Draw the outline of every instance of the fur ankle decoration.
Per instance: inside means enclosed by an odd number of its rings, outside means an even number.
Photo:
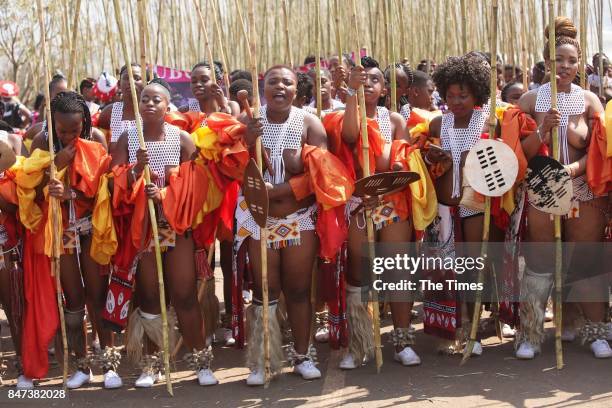
[[[328,326],[329,320],[329,314],[327,310],[324,311],[315,313],[315,320],[318,328],[323,328],[327,326]]]
[[[263,368],[264,364],[263,333],[263,307],[256,304],[255,298],[254,303],[247,309],[246,314],[248,333],[248,340],[246,358],[247,367],[252,370]],[[277,315],[277,304],[269,304],[269,337],[270,359],[271,372],[274,374],[281,371],[283,363],[282,334]]]
[[[362,303],[362,288],[347,285],[346,304],[347,316],[349,332],[349,352],[357,362],[363,361],[366,357],[371,358],[374,354],[374,342],[373,327],[371,313],[366,303]]]
[[[404,348],[415,344],[415,329],[411,327],[407,328],[395,328],[391,333],[390,342],[396,347]]]
[[[117,347],[109,347],[107,346],[97,358],[96,361],[101,367],[104,372],[106,372],[110,370],[117,371],[120,364],[121,358],[121,353]]]
[[[85,373],[89,372],[90,366],[92,360],[91,356],[85,356],[87,357],[79,358],[76,362],[76,366],[78,370],[83,372]]]
[[[581,344],[590,343],[596,340],[607,339],[608,329],[607,324],[603,322],[599,322],[595,323],[587,321],[584,325],[580,330]]]
[[[164,373],[164,369],[163,352],[159,351],[151,355],[144,355],[141,361],[142,373],[150,375],[154,375],[158,373]]]
[[[293,366],[297,365],[306,360],[309,360],[315,363],[317,362],[317,353],[316,349],[313,345],[309,345],[308,350],[306,354],[300,354],[295,350],[293,342],[285,347],[287,351],[288,360],[292,367]]]
[[[191,352],[185,354],[183,359],[191,370],[198,372],[203,369],[209,369],[213,358],[213,354],[212,349],[210,346],[199,351],[195,349]]]

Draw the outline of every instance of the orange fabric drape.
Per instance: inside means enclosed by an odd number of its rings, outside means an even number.
[[[192,133],[199,128],[206,117],[206,114],[202,112],[195,112],[189,111],[187,112],[171,111],[166,113],[164,120],[165,122],[178,127],[183,130],[189,133]]]
[[[501,123],[501,135],[503,142],[507,144],[515,153],[518,160],[519,168],[516,183],[521,182],[525,176],[528,163],[521,145],[521,140],[531,134],[537,129],[537,125],[535,121],[519,109],[520,108],[512,107],[504,111]]]
[[[197,164],[192,161],[188,161],[182,163],[178,168],[173,170],[169,175],[167,187],[161,190],[162,196],[162,205],[165,216],[174,231],[178,234],[183,234],[187,229],[191,227],[196,215],[202,208],[207,197],[209,179],[208,175],[203,166]]]
[[[606,194],[612,190],[612,157],[607,157],[607,141],[606,130],[603,123],[603,119],[600,114],[596,113],[593,120],[590,144],[588,150],[586,174],[588,183],[595,196],[601,196]]]
[[[346,166],[352,174],[352,178],[356,179],[355,166],[353,156],[353,151],[357,152],[359,166],[363,169],[362,140],[361,135],[357,140],[354,146],[350,146],[342,140],[342,127],[344,116],[344,111],[328,113],[323,120],[323,124],[327,133],[329,150],[338,157]],[[369,150],[369,159],[370,173],[374,175],[375,169],[375,158],[383,154],[384,141],[379,128],[378,124],[375,119],[368,118],[367,123]]]

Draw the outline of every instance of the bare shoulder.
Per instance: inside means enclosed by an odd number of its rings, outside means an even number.
[[[34,136],[33,139],[31,147],[31,151],[33,151],[37,149],[48,151],[48,147],[46,138],[44,132],[40,132]]]
[[[604,108],[599,98],[596,94],[589,90],[584,90],[585,106],[585,111],[588,112],[589,116],[593,116],[596,113],[604,113]]]
[[[108,148],[106,138],[103,132],[96,128],[92,128],[91,137],[92,135],[92,140],[97,142],[101,144],[108,150]]]
[[[431,135],[435,135],[436,136],[440,134],[442,119],[443,115],[438,115],[431,120],[429,124],[429,131]]]
[[[519,109],[524,112],[530,114],[535,111],[535,105],[537,97],[538,90],[534,89],[522,95],[518,102]]]
[[[44,123],[40,122],[33,125],[27,130],[25,134],[25,138],[32,139],[39,133],[41,132],[43,127],[43,124]]]
[[[100,113],[98,124],[99,128],[109,129],[110,127],[110,123],[112,111],[114,103],[108,105],[106,105]]]

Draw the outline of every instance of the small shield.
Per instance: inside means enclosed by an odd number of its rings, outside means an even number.
[[[269,204],[268,197],[268,192],[262,175],[254,159],[251,159],[245,170],[242,189],[249,210],[254,220],[260,227],[265,228],[267,220]]]
[[[571,199],[573,195],[573,190],[571,178],[568,172],[561,163],[547,156],[536,156],[529,161],[527,172],[528,197],[529,203],[539,210],[548,213],[555,215],[565,215],[571,210]]]
[[[518,160],[513,150],[507,145],[501,141],[486,139],[482,139],[475,144],[469,152],[466,158],[464,170],[464,174],[470,186],[477,192],[485,196],[494,197],[499,197],[511,189],[515,182],[518,172]]]
[[[3,141],[0,141],[0,173],[10,168],[16,161],[16,156],[13,150],[9,144]]]
[[[396,171],[394,172],[388,172],[378,173],[361,179],[356,181],[353,195],[358,197],[369,196],[376,196],[385,195],[393,192],[400,191],[413,182],[417,181],[420,177],[418,173],[407,171]]]

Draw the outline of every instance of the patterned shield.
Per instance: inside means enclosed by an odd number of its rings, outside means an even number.
[[[466,158],[464,170],[464,174],[470,186],[477,192],[483,195],[491,197],[499,197],[511,189],[515,182],[518,172],[518,160],[513,150],[507,145],[501,141],[486,139],[482,139],[475,144],[469,152]]]
[[[573,195],[573,190],[571,178],[568,172],[561,163],[549,157],[543,156],[536,156],[529,161],[527,172],[528,197],[529,203],[539,210],[548,213],[555,215],[567,215],[571,208],[571,199]]]
[[[356,181],[354,195],[358,197],[369,196],[375,196],[384,195],[402,190],[411,183],[418,180],[420,177],[418,173],[407,171],[395,171],[393,172],[385,172],[372,175]]]
[[[263,228],[266,226],[269,205],[268,196],[268,192],[262,175],[254,159],[251,159],[245,171],[242,188],[245,200],[248,206],[248,208],[253,218],[258,225]]]
[[[10,168],[16,161],[16,156],[10,145],[3,141],[0,141],[0,173]]]

